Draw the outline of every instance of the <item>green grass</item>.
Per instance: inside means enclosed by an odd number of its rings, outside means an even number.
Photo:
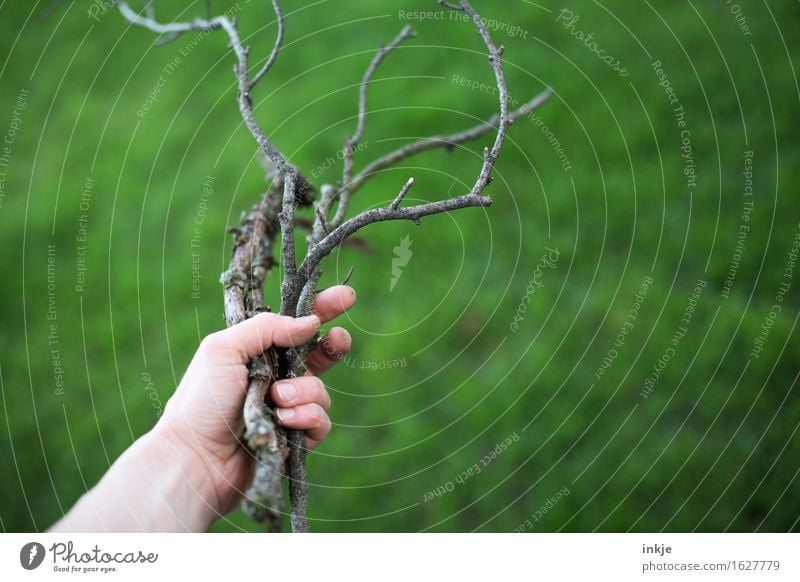
[[[753,36],[745,36],[723,3],[581,3],[570,7],[603,50],[624,62],[631,75],[621,78],[555,20],[560,3],[474,1],[486,16],[520,26],[528,35],[495,34],[505,45],[510,92],[521,101],[552,85],[557,95],[537,113],[563,147],[572,168],[565,171],[541,127],[526,119],[513,126],[492,187],[493,208],[365,229],[370,253],[347,249],[328,260],[324,286],[339,280],[352,264],[359,302],[345,322],[355,338],[352,359],[328,375],[336,429],[310,461],[315,531],[512,531],[565,486],[571,492],[532,525],[535,531],[796,530],[800,504],[798,489],[798,302],[796,273],[760,357],[749,356],[784,277],[788,252],[799,227],[798,85],[793,73],[800,51],[790,32],[800,13],[796,1],[743,6]],[[224,36],[211,34],[187,52],[189,37],[155,48],[150,32],[128,28],[113,10],[93,21],[84,0],[75,0],[39,25],[40,6],[0,4],[0,133],[6,133],[20,88],[31,91],[12,148],[0,213],[0,258],[6,267],[0,304],[0,379],[2,383],[0,525],[8,531],[45,529],[103,474],[111,461],[158,418],[142,374],[151,374],[161,403],[167,401],[202,336],[222,326],[219,278],[231,249],[225,228],[266,188],[251,138],[240,122]],[[286,3],[288,43],[277,65],[255,95],[258,119],[292,161],[309,174],[340,148],[343,135],[352,133],[358,83],[375,47],[393,37],[402,25],[397,10],[436,10],[433,0]],[[468,23],[413,22],[419,37],[387,59],[370,94],[370,115],[361,165],[413,137],[458,130],[494,113],[494,96],[453,84],[453,75],[491,83],[484,49]],[[387,203],[411,174],[418,180],[409,198],[434,199],[473,183],[484,142],[454,151],[428,153],[375,179],[353,202],[356,209]],[[687,189],[676,118],[651,65],[659,59],[686,113],[698,176],[696,188]],[[729,297],[722,296],[742,220],[744,151],[753,150],[754,206],[744,250]],[[686,334],[649,398],[639,396],[646,379],[669,345],[699,279],[708,282]],[[56,394],[48,336],[47,246],[55,244],[57,331],[65,382],[64,394]],[[256,55],[265,55],[275,36],[266,3],[242,3],[241,22]],[[203,183],[213,175],[215,192],[202,225],[200,298],[193,301],[190,243]],[[632,330],[607,373],[595,379],[647,275],[654,280]],[[450,493],[424,502],[426,493],[450,482],[515,432],[521,439]],[[555,269],[546,269],[516,334],[509,327],[547,245],[562,253]],[[80,214],[88,214],[87,289],[77,293],[77,236]],[[414,254],[393,292],[389,292],[393,248],[410,235]],[[164,67],[176,57],[182,58],[142,120],[137,115]],[[215,532],[256,529],[237,512],[214,526]],[[362,363],[405,358],[408,366],[389,370],[361,369]],[[93,181],[89,211],[79,208],[87,177]],[[187,2],[158,7],[164,17],[177,17]],[[339,163],[314,183],[338,179]],[[276,303],[277,279],[272,278],[269,297]]]

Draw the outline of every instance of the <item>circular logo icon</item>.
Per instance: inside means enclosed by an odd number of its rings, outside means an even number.
[[[23,568],[27,570],[32,570],[41,565],[45,557],[45,549],[42,544],[35,542],[30,542],[23,546],[20,552],[20,562]]]

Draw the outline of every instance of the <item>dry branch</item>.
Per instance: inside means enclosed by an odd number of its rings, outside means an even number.
[[[366,124],[368,87],[375,73],[385,58],[403,42],[414,37],[415,33],[410,26],[405,26],[396,38],[386,46],[380,48],[365,72],[359,91],[359,106],[356,131],[351,137],[345,139],[343,167],[343,176],[341,188],[338,194],[339,204],[335,215],[331,222],[333,229],[343,222],[348,209],[350,196],[353,190],[352,183],[354,164],[354,159],[356,148],[363,138]]]
[[[439,0],[440,5],[469,14],[485,47],[498,89],[500,112],[484,123],[458,133],[419,140],[375,160],[354,176],[355,152],[365,133],[368,89],[378,67],[389,54],[415,33],[407,26],[387,45],[379,49],[367,69],[360,84],[357,121],[354,133],[345,139],[343,178],[338,187],[322,184],[307,238],[308,251],[298,266],[294,228],[304,220],[296,215],[298,208],[313,203],[314,187],[275,147],[254,117],[251,92],[275,64],[283,43],[286,23],[277,0],[272,0],[278,31],[272,52],[251,78],[248,62],[249,48],[242,44],[235,20],[225,16],[164,24],[156,21],[149,4],[142,16],[131,9],[126,2],[118,2],[119,10],[128,21],[170,39],[189,31],[225,30],[236,59],[234,70],[238,88],[237,101],[244,122],[260,147],[272,186],[261,203],[243,216],[241,226],[233,230],[236,237],[230,267],[222,276],[226,322],[230,327],[267,308],[264,304],[263,281],[275,264],[273,247],[280,237],[283,274],[281,289],[281,314],[297,317],[310,314],[321,274],[321,261],[353,234],[372,223],[393,220],[411,220],[418,224],[423,217],[465,208],[490,206],[493,200],[484,194],[503,146],[509,126],[541,105],[552,94],[549,89],[518,109],[509,112],[509,95],[502,63],[503,47],[495,45],[483,20],[467,0],[456,3]],[[258,460],[254,482],[245,496],[245,511],[259,521],[268,521],[273,530],[279,529],[282,515],[282,475],[289,478],[292,531],[308,532],[305,434],[301,431],[283,431],[278,424],[268,393],[272,381],[304,375],[306,357],[317,338],[305,345],[289,350],[271,350],[250,362],[250,380],[243,413],[246,427],[243,439]],[[495,129],[496,135],[492,148],[484,148],[483,162],[473,187],[466,194],[428,203],[402,207],[402,203],[415,181],[410,177],[388,207],[376,208],[346,219],[351,196],[379,172],[421,152],[441,147],[448,148],[481,138]],[[337,212],[330,218],[331,206],[338,200]]]

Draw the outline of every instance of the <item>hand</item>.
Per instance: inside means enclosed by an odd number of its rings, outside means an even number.
[[[156,428],[184,452],[196,457],[196,462],[206,470],[216,496],[215,509],[222,515],[234,509],[252,480],[255,466],[254,456],[239,442],[244,429],[242,412],[248,381],[247,362],[271,347],[301,346],[312,338],[321,324],[334,319],[352,306],[355,300],[355,292],[349,287],[337,286],[323,291],[317,297],[312,316],[296,319],[265,312],[238,325],[207,336],[201,344]],[[350,349],[351,337],[343,328],[332,328],[328,334],[310,353],[306,362],[308,371],[305,376],[273,383],[269,394],[277,406],[278,421],[287,428],[306,430],[308,448],[313,448],[325,438],[332,427],[327,411],[331,405],[331,399],[322,381],[317,377],[345,356]]]
[[[216,519],[235,508],[252,479],[255,460],[239,441],[243,431],[243,408],[248,379],[247,361],[273,346],[300,346],[311,339],[323,323],[335,318],[353,305],[356,293],[349,287],[337,286],[318,294],[312,317],[295,319],[266,313],[258,315],[236,326],[213,334],[204,339],[158,424],[134,443],[118,458],[96,486],[79,500],[64,517],[50,528],[50,532],[150,532],[205,531]],[[316,377],[346,355],[350,348],[350,336],[343,328],[333,328],[308,356],[306,376],[273,384],[270,388],[271,397],[278,406],[279,421],[285,426],[306,431],[308,447],[313,447],[328,435],[331,423],[326,411],[330,406],[330,398],[322,382]]]

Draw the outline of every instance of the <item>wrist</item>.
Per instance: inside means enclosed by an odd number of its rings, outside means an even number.
[[[95,487],[88,491],[62,519],[50,528],[51,532],[204,532],[218,516],[216,494],[202,464],[193,452],[164,426],[158,426],[132,444],[116,461]]]
[[[150,477],[155,491],[162,497],[162,507],[175,517],[177,531],[190,531],[195,532],[206,531],[215,520],[220,517],[219,502],[214,484],[204,461],[196,451],[166,423],[160,421],[151,431],[142,437],[142,458],[146,460],[144,464],[152,468]],[[158,526],[169,526],[168,517]]]

